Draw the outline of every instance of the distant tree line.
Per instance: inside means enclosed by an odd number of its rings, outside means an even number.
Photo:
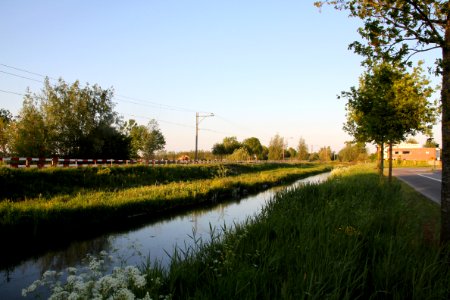
[[[229,137],[225,137],[221,143],[213,144],[212,153],[215,157],[232,161],[255,160],[290,160],[313,161],[329,161],[337,159],[337,155],[329,146],[320,148],[317,152],[310,152],[304,138],[299,138],[297,148],[287,147],[287,140],[278,134],[277,134],[271,138],[268,146],[262,145],[259,139],[255,137],[251,137],[239,142],[235,136]]]

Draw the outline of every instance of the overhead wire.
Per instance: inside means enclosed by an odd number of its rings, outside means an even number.
[[[42,77],[46,77],[53,80],[57,80],[58,79],[48,76],[33,72],[23,69],[8,65],[1,63],[0,64],[0,65],[8,68],[16,70],[30,74]]]
[[[23,94],[11,91],[4,90],[0,89],[0,92],[6,93],[13,94],[21,96],[25,96],[25,94]]]
[[[193,112],[207,113],[205,112],[183,107],[173,106],[152,101],[140,99],[123,95],[118,94],[113,97],[116,101],[128,103],[136,105],[151,107],[160,109],[173,111],[195,113]],[[12,69],[29,74],[52,80],[57,80],[56,78],[35,72],[22,68],[20,68],[2,63],[0,63],[0,67],[1,66]],[[13,73],[0,70],[0,73],[40,83],[44,83],[44,81]],[[192,128],[196,128],[193,126],[159,119],[155,119],[160,122],[185,127]],[[222,134],[231,134],[233,133],[224,132],[206,128],[199,128],[199,130],[217,133]],[[21,96],[26,96],[23,94],[11,91],[0,90],[0,92],[18,95]],[[234,122],[229,121],[222,117],[215,115],[221,119],[231,124],[236,125]],[[147,119],[153,119],[155,118],[151,118],[143,116],[129,115],[135,117],[139,117]]]
[[[2,73],[13,76],[29,80],[41,83],[45,83],[41,80],[35,79],[28,77],[23,76],[8,72],[2,71],[0,71],[0,73]]]

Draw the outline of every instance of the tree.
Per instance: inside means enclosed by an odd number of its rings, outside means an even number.
[[[245,139],[242,143],[242,146],[246,148],[249,154],[250,155],[259,159],[262,159],[262,153],[263,149],[261,143],[259,139],[255,137]]]
[[[232,154],[235,150],[241,148],[242,144],[238,142],[236,136],[231,136],[233,137],[226,137],[224,138],[222,143],[218,143],[213,145],[213,147],[212,151],[214,155],[218,155],[220,156]]]
[[[113,109],[114,105],[112,101],[113,93],[112,89],[103,90],[97,85],[81,87],[78,81],[70,85],[60,78],[57,84],[53,85],[46,79],[41,94],[32,94],[27,92],[21,112],[14,125],[14,131],[12,137],[12,148],[17,155],[24,156],[48,156],[53,155],[65,157],[88,158],[128,158],[130,139],[119,131],[120,119]]]
[[[437,143],[436,142],[433,138],[429,138],[425,141],[427,142],[422,146],[425,148],[439,148],[439,144]]]
[[[50,154],[48,136],[48,132],[41,112],[35,100],[34,100],[28,91],[24,98],[22,109],[20,110],[17,122],[14,124],[11,135],[11,151],[14,155],[30,157],[45,157]]]
[[[303,160],[308,160],[309,158],[309,154],[308,147],[304,139],[302,138],[300,138],[299,141],[297,148],[297,155],[298,159]]]
[[[290,147],[287,150],[287,155],[285,156],[291,158],[289,159],[294,159],[296,158],[298,154],[297,152],[294,148]]]
[[[243,147],[236,149],[232,154],[227,157],[228,160],[235,161],[246,161],[251,159],[251,157],[246,147]]]
[[[145,131],[142,134],[142,149],[143,157],[147,159],[153,158],[155,152],[164,149],[165,143],[166,145],[165,139],[159,128],[158,123],[153,118],[148,124]]]
[[[137,158],[139,157],[139,153],[142,151],[143,147],[143,140],[146,134],[147,129],[146,126],[142,125],[138,125],[136,121],[134,119],[130,119],[130,120],[124,123],[122,127],[122,132],[127,136],[130,138],[129,151],[131,159],[132,158]]]
[[[283,154],[285,145],[284,142],[284,138],[282,137],[278,134],[276,134],[271,140],[269,144],[268,151],[269,149],[268,155],[268,159],[271,160],[280,160],[283,158]]]
[[[347,121],[344,126],[344,130],[354,136],[356,142],[374,142],[380,146],[380,156],[379,173],[383,175],[384,163],[384,143],[389,143],[391,152],[393,144],[406,139],[406,136],[428,131],[430,126],[435,120],[435,110],[433,106],[428,100],[433,91],[428,85],[428,81],[421,75],[422,70],[420,66],[414,69],[412,74],[407,74],[403,68],[386,63],[382,63],[374,66],[361,77],[359,89],[352,87],[350,92],[343,92],[342,96],[348,99],[347,108]],[[392,155],[390,151],[389,180],[392,175]]]
[[[104,146],[106,142],[106,138],[116,133],[105,129],[108,127],[114,128],[113,131],[117,131],[115,127],[119,125],[119,119],[116,112],[113,110],[114,106],[112,101],[113,95],[113,89],[108,89],[104,90],[97,85],[90,86],[88,83],[82,88],[77,80],[71,85],[67,84],[64,80],[60,79],[56,85],[52,86],[47,78],[42,93],[36,97],[40,100],[44,120],[49,132],[50,146],[53,153],[60,156],[71,157],[94,157],[105,152]],[[107,136],[102,136],[101,133],[107,133]]]
[[[223,144],[226,154],[232,154],[235,150],[240,148],[241,146],[242,145],[238,142],[236,137],[234,136],[230,137],[225,137],[223,140]]]
[[[339,160],[345,162],[352,162],[363,161],[367,159],[368,157],[368,153],[364,143],[361,143],[347,142],[345,147],[339,151],[338,156],[339,156]]]
[[[9,111],[5,109],[0,109],[0,156],[6,156],[9,150],[9,142],[10,138],[9,135],[9,131],[11,124],[13,120],[10,111]]]
[[[405,63],[409,63],[409,59],[413,55],[435,49],[442,49],[442,58],[436,61],[436,74],[442,75],[441,97],[442,115],[442,140],[443,144],[442,163],[441,214],[441,244],[450,243],[450,109],[450,16],[449,1],[437,0],[402,0],[394,1],[374,0],[370,1],[360,0],[328,0],[314,3],[320,7],[325,3],[332,4],[337,9],[350,11],[350,17],[358,17],[364,21],[364,25],[359,31],[362,37],[366,40],[367,44],[355,42],[351,45],[355,52],[364,55],[366,59],[365,63],[369,64],[379,58],[400,60]]]
[[[419,144],[419,142],[414,138],[408,138],[406,141],[406,143],[411,144]]]
[[[263,160],[268,160],[269,150],[269,148],[268,147],[263,145],[262,148],[262,152],[261,156]]]
[[[319,152],[318,153],[319,160],[323,162],[327,162],[332,160],[332,151],[330,147],[328,146],[329,147],[324,147],[320,148]]]
[[[217,143],[213,145],[212,152],[213,155],[221,156],[221,157],[227,154],[223,143]]]

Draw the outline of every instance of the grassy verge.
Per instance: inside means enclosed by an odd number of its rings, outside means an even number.
[[[439,161],[435,163],[434,164],[427,161],[419,161],[399,160],[393,160],[393,168],[441,168],[441,165]],[[387,159],[385,163],[385,168],[388,168],[389,163]]]
[[[56,195],[71,195],[88,191],[114,191],[146,185],[163,184],[173,182],[211,179],[216,177],[233,176],[283,168],[299,167],[304,168],[313,167],[318,165],[313,163],[293,164],[267,163],[259,164],[224,164],[202,165],[168,165],[146,166],[139,165],[135,166],[104,167],[63,168],[29,169],[0,168],[0,200],[8,199],[14,201],[20,201],[25,199],[38,197],[45,198],[50,198]]]
[[[16,237],[18,234],[35,235],[40,232],[46,232],[52,234],[62,231],[67,234],[73,230],[90,229],[101,227],[107,227],[118,220],[124,220],[133,216],[154,216],[163,214],[170,211],[183,209],[213,201],[218,201],[225,197],[232,197],[266,188],[272,185],[278,184],[329,170],[328,166],[318,166],[309,168],[292,167],[235,176],[188,182],[175,182],[162,185],[156,185],[125,189],[114,192],[105,191],[80,193],[76,195],[66,195],[49,198],[36,198],[18,202],[6,201],[0,202],[0,235]]]
[[[147,287],[135,292],[143,296],[147,290],[154,299],[162,295],[170,295],[175,299],[376,299],[448,299],[450,295],[450,269],[447,264],[449,257],[438,247],[439,210],[437,206],[398,181],[389,184],[367,168],[356,167],[346,171],[336,172],[332,179],[320,185],[311,185],[279,194],[265,209],[261,215],[227,232],[223,238],[215,238],[212,243],[204,245],[199,242],[196,249],[186,249],[174,255],[169,271],[147,265],[143,268],[147,275]]]

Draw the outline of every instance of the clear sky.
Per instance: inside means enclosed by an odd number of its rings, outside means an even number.
[[[200,124],[199,149],[210,150],[213,144],[220,141],[226,136],[235,136],[240,140],[254,136],[267,146],[272,137],[277,133],[286,138],[290,146],[296,147],[301,136],[315,150],[323,146],[330,146],[338,152],[351,137],[341,130],[345,117],[345,101],[335,98],[340,92],[358,84],[358,78],[364,70],[360,65],[361,58],[348,49],[348,44],[360,38],[356,30],[360,24],[358,20],[348,18],[346,12],[339,12],[327,7],[321,12],[308,0],[190,1],[173,0],[123,1],[49,1],[1,0],[0,5],[0,90],[23,94],[28,86],[34,92],[39,92],[43,85],[40,74],[55,78],[61,77],[68,83],[78,80],[82,83],[98,84],[103,88],[114,87],[116,110],[126,120],[133,118],[143,125],[153,118],[157,120],[166,139],[166,150],[173,151],[191,150],[195,148],[195,112],[214,113],[214,117],[205,118]],[[0,107],[17,114],[22,104],[22,96],[0,91]],[[434,130],[436,139],[440,143],[439,124]],[[434,60],[433,53],[426,57],[430,66]],[[419,137],[421,143],[426,139]]]

